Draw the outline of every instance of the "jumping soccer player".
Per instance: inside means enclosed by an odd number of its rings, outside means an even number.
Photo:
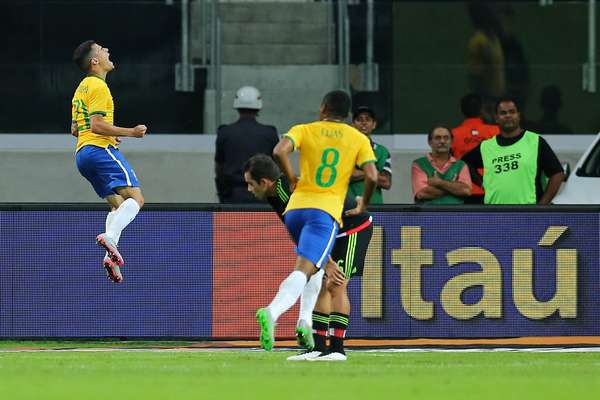
[[[117,147],[120,142],[119,137],[143,137],[148,129],[145,125],[138,125],[132,128],[117,127],[113,124],[114,106],[112,95],[106,83],[106,75],[114,69],[114,64],[110,59],[109,49],[101,46],[90,39],[80,44],[74,51],[73,60],[86,75],[75,91],[72,101],[72,116],[71,133],[78,138],[76,149],[76,163],[79,171],[92,185],[96,193],[107,201],[111,208],[106,220],[106,231],[97,236],[96,242],[107,251],[102,264],[112,282],[120,283],[123,279],[120,269],[124,264],[123,258],[119,252],[117,246],[122,231],[136,216],[145,202],[135,173]]]
[[[320,121],[294,126],[281,140],[275,148],[273,154],[289,183],[292,193],[284,214],[284,220],[288,231],[297,245],[296,250],[298,254],[295,269],[280,285],[278,293],[268,307],[259,309],[256,315],[261,331],[260,338],[261,346],[268,351],[272,349],[274,341],[274,329],[276,320],[297,301],[311,276],[321,269],[329,258],[341,220],[342,212],[350,177],[355,166],[365,170],[365,192],[363,198],[359,198],[356,208],[348,211],[345,215],[357,215],[364,212],[376,185],[378,174],[374,165],[375,157],[368,138],[354,128],[344,123],[350,109],[350,98],[344,91],[332,91],[325,96],[320,107]],[[300,179],[298,180],[293,172],[289,155],[295,149],[300,150]],[[343,284],[345,280],[328,274],[334,284]]]
[[[322,279],[322,270],[312,276],[305,287],[301,297],[300,313],[296,330],[298,343],[307,350],[297,355],[287,357],[291,361],[310,360],[315,359],[341,361],[346,360],[343,343],[349,320],[350,306],[347,290],[348,280],[353,276],[361,276],[368,247],[373,231],[371,216],[366,212],[358,215],[342,217],[343,226],[338,233],[332,252],[330,263],[340,268],[344,276],[344,283],[340,285],[327,284],[320,287]],[[255,197],[268,201],[282,221],[291,193],[287,179],[283,177],[276,163],[268,155],[260,154],[250,158],[244,166],[244,177],[250,191]],[[356,207],[356,201],[347,195],[344,205],[344,212]],[[326,342],[330,327],[332,332],[329,349]],[[308,323],[312,312],[312,325]],[[316,293],[320,293],[314,305]]]

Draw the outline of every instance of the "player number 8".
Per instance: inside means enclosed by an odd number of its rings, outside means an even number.
[[[322,164],[319,167],[316,172],[316,181],[319,186],[324,187],[329,187],[333,185],[335,181],[337,176],[337,172],[336,168],[335,168],[339,161],[339,153],[337,149],[333,148],[328,148],[323,151],[321,159]],[[323,181],[323,174],[325,170],[330,170],[329,178],[325,181]],[[329,157],[330,153],[334,155],[330,162],[328,162]]]

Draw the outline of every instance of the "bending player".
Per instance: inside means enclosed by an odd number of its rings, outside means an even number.
[[[342,215],[343,225],[338,234],[332,251],[330,263],[344,274],[344,281],[341,285],[326,281],[325,285],[321,286],[323,270],[311,277],[301,296],[301,306],[296,331],[298,343],[307,350],[297,355],[288,357],[290,361],[315,359],[322,360],[346,360],[343,342],[349,321],[350,304],[347,292],[347,284],[352,276],[361,276],[368,246],[373,232],[372,219],[368,212],[353,216]],[[249,158],[244,168],[244,177],[250,192],[258,198],[268,201],[282,221],[291,193],[287,179],[283,176],[275,162],[268,156],[261,154]],[[356,208],[356,202],[350,197],[345,197],[344,212]],[[330,344],[327,348],[327,334],[331,332]],[[312,326],[308,323],[312,318]]]
[[[266,350],[271,350],[274,342],[274,329],[276,320],[295,303],[303,291],[310,277],[321,269],[329,258],[341,220],[344,201],[353,169],[357,166],[365,171],[365,189],[364,198],[359,198],[356,208],[346,212],[347,215],[357,215],[364,212],[377,182],[377,171],[374,165],[375,156],[367,138],[354,128],[345,123],[350,107],[350,98],[344,91],[332,91],[325,96],[320,107],[320,120],[309,124],[296,125],[285,135],[274,149],[273,154],[288,181],[292,193],[284,214],[284,221],[288,231],[296,243],[297,259],[295,269],[281,284],[277,294],[269,306],[258,310],[256,315],[261,331],[260,338],[261,346]],[[293,172],[289,155],[295,149],[300,150],[300,179],[298,180]],[[344,284],[344,279],[338,278],[334,272],[328,276],[335,283]]]

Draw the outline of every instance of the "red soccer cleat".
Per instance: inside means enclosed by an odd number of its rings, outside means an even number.
[[[97,236],[96,240],[97,244],[105,249],[108,253],[111,259],[115,262],[117,266],[122,267],[124,264],[124,260],[120,254],[117,247],[116,243],[111,238],[106,235],[106,233],[102,233]]]
[[[110,256],[105,256],[103,262],[103,266],[106,270],[108,278],[116,283],[120,283],[124,280],[119,267]]]

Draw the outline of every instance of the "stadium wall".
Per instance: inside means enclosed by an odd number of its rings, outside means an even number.
[[[74,138],[67,134],[59,135],[22,134],[0,136],[0,202],[100,202],[87,181],[80,176],[74,162]],[[217,202],[214,183],[214,151],[215,135],[149,135],[142,140],[125,138],[121,148],[140,180],[147,202],[158,203]],[[425,134],[409,135],[383,135],[374,137],[376,141],[387,146],[392,154],[393,182],[391,190],[384,192],[385,203],[413,203],[410,181],[410,170],[412,161],[429,151]],[[594,139],[594,135],[553,135],[546,138],[562,160],[570,162],[573,168],[583,152]]]
[[[119,246],[126,260],[124,284],[111,284],[100,264],[104,253],[94,244],[95,235],[104,230],[105,211],[98,205],[1,205],[0,210],[0,237],[5,249],[0,255],[0,338],[94,337],[248,339],[258,336],[253,312],[269,302],[294,263],[293,246],[276,214],[257,206],[243,210],[210,205],[148,205],[124,232]],[[373,210],[375,233],[368,252],[364,276],[352,280],[349,286],[352,308],[349,338],[479,338],[600,336],[599,207],[448,208],[388,207]],[[292,337],[298,310],[296,306],[279,320],[277,337]]]

